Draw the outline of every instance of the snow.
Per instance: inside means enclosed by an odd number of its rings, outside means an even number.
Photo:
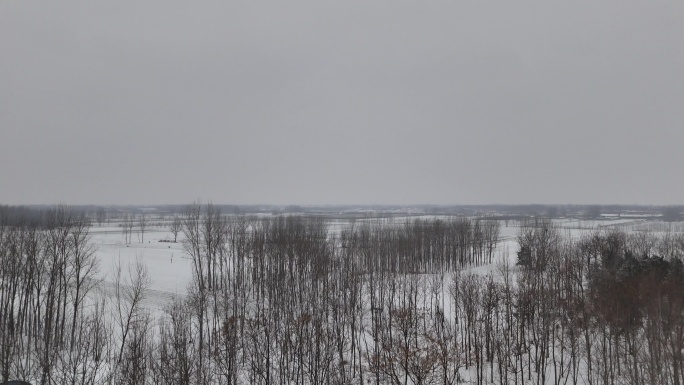
[[[94,226],[91,230],[92,241],[97,249],[96,254],[99,260],[101,273],[106,284],[114,284],[114,267],[118,261],[125,271],[129,266],[135,265],[137,259],[146,265],[151,282],[150,290],[152,295],[158,297],[155,303],[161,307],[166,305],[163,300],[174,295],[184,295],[192,276],[192,262],[185,253],[181,241],[183,234],[179,234],[177,243],[173,243],[173,236],[167,228],[154,227],[145,231],[143,244],[134,230],[131,243],[127,246],[122,234],[122,228],[117,226],[102,227]]]
[[[123,236],[121,224],[115,222],[102,227],[95,225],[91,228],[91,239],[97,248],[96,253],[100,263],[100,270],[106,286],[112,286],[114,282],[113,273],[115,265],[118,261],[124,269],[135,264],[137,259],[146,265],[151,281],[150,292],[151,302],[158,311],[168,304],[170,298],[184,296],[192,277],[192,261],[184,252],[182,242],[183,234],[179,232],[177,242],[173,243],[173,236],[164,222],[156,222],[144,233],[144,243],[140,241],[138,232],[134,227],[131,243],[127,245]],[[553,225],[561,229],[565,234],[575,238],[594,230],[616,228],[628,231],[636,231],[647,228],[652,229],[666,226],[661,221],[608,217],[594,220],[560,219],[553,220]],[[464,269],[470,272],[483,275],[492,274],[496,276],[499,270],[499,263],[506,258],[510,265],[514,267],[517,257],[517,236],[520,230],[519,221],[509,221],[508,226],[505,221],[501,221],[500,240],[496,250],[493,264]],[[346,220],[334,219],[329,222],[328,228],[331,235],[336,235],[352,222]],[[366,221],[377,221],[399,225],[418,217],[397,217],[389,219],[371,218]],[[454,217],[421,215],[419,219],[438,219],[447,220]],[[682,228],[682,222],[675,224],[674,229]],[[357,224],[365,220],[356,220]]]

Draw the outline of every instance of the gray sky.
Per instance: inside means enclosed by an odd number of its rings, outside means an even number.
[[[197,199],[219,203],[327,204],[502,203],[607,203],[684,204],[684,4],[680,1],[389,1],[170,1],[44,2],[0,1],[0,203],[140,204],[187,203]]]

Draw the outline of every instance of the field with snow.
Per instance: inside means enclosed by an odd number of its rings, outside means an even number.
[[[101,276],[105,283],[105,288],[111,288],[114,282],[114,272],[116,264],[120,264],[125,271],[129,266],[134,266],[137,261],[141,262],[147,267],[151,282],[150,291],[151,305],[157,309],[167,305],[173,297],[184,296],[192,276],[192,261],[185,252],[181,243],[182,235],[179,234],[178,242],[174,243],[173,238],[167,227],[157,226],[152,227],[144,233],[144,243],[140,242],[139,237],[134,234],[131,244],[126,244],[123,236],[121,226],[113,225],[99,227],[95,226],[91,228],[92,243],[96,246],[96,255],[100,265]]]
[[[151,280],[151,296],[156,298],[153,302],[158,306],[162,306],[171,298],[184,295],[192,277],[192,261],[183,248],[184,233],[179,233],[177,242],[173,242],[173,235],[169,229],[169,220],[161,219],[144,232],[144,242],[140,241],[139,233],[134,232],[131,243],[127,244],[124,239],[120,222],[112,222],[103,226],[93,225],[90,231],[93,243],[97,249],[96,254],[99,261],[103,280],[111,285],[113,281],[112,271],[117,261],[124,267],[135,264],[136,260],[144,263],[148,268]],[[657,221],[610,217],[601,220],[559,219],[553,220],[553,224],[570,236],[576,238],[598,229],[619,229],[629,231],[647,230],[665,233],[672,225]],[[512,264],[516,262],[518,247],[517,239],[521,224],[517,221],[509,221],[508,226],[501,220],[500,235],[496,250],[498,263],[504,257]],[[407,221],[418,219],[430,220],[435,219],[450,220],[451,216],[425,216],[397,217],[387,220],[367,219],[366,222],[378,222],[399,225]],[[339,233],[342,229],[351,226],[349,221],[335,219],[328,223],[329,231],[333,234]],[[485,273],[495,270],[494,265],[473,268],[473,271]],[[675,223],[675,230],[684,231],[684,224]],[[358,224],[365,220],[357,220]]]
[[[678,363],[684,350],[684,298],[677,297],[684,282],[682,223],[612,216],[595,219],[520,220],[440,215],[343,218],[337,217],[285,215],[238,216],[221,214],[212,206],[194,206],[186,212],[176,242],[170,227],[174,218],[150,214],[143,233],[131,218],[93,224],[79,220],[62,207],[55,211],[56,224],[43,228],[5,227],[0,238],[2,292],[0,334],[7,349],[0,351],[0,368],[11,377],[44,383],[236,384],[325,384],[330,383],[375,384],[546,384],[645,383],[676,384],[681,373]]]

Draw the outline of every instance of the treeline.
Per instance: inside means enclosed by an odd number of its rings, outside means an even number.
[[[433,309],[436,305],[427,295],[428,281],[437,296],[446,272],[491,260],[499,238],[499,222],[464,218],[453,221],[413,221],[398,225],[384,224],[355,224],[336,233],[330,232],[324,219],[289,216],[255,219],[240,217],[232,221],[221,215],[217,207],[194,205],[185,212],[182,226],[186,251],[193,259],[193,284],[188,293],[188,302],[173,306],[174,315],[162,322],[160,355],[157,361],[169,363],[160,373],[174,373],[164,380],[185,383],[293,383],[304,384],[364,382],[372,370],[380,377],[379,355],[383,333],[382,312],[392,321],[396,306],[404,301],[419,302]],[[185,345],[173,343],[177,326],[173,319],[187,320],[183,336],[194,335],[193,357],[189,357]],[[412,300],[406,296],[404,278],[410,279]],[[186,368],[180,373],[175,368]]]
[[[103,365],[103,340],[106,333],[103,317],[103,307],[89,298],[98,282],[97,260],[89,236],[90,223],[84,216],[75,214],[66,207],[62,206],[44,212],[39,222],[33,222],[33,216],[24,219],[8,217],[0,218],[0,380],[6,381],[11,377],[30,379],[40,384],[65,383],[75,383],[68,378],[79,378],[80,383],[90,383]]]
[[[47,209],[37,208],[32,208],[24,206],[12,206],[0,205],[0,225],[11,226],[44,226],[46,222]]]
[[[185,297],[169,304],[161,315],[145,311],[144,301],[149,281],[143,266],[117,270],[107,296],[100,296],[95,261],[85,265],[77,260],[94,261],[86,230],[66,208],[55,209],[56,223],[46,228],[3,226],[0,239],[1,282],[0,326],[2,379],[26,379],[39,384],[455,384],[461,382],[480,384],[681,384],[684,341],[684,270],[684,236],[596,231],[576,239],[543,221],[520,227],[518,267],[497,259],[498,222],[485,219],[419,220],[399,224],[356,222],[333,232],[324,219],[289,216],[258,218],[224,216],[216,205],[192,205],[183,212],[180,224],[185,250],[192,259],[193,279]],[[468,273],[468,267],[491,263],[497,267],[489,274]]]

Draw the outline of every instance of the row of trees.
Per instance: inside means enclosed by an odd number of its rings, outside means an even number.
[[[291,217],[230,222],[221,219],[215,208],[194,206],[186,215],[184,230],[196,277],[187,316],[197,321],[189,326],[198,338],[194,352],[214,351],[194,367],[185,365],[196,376],[187,383],[335,383],[452,384],[464,379],[476,383],[555,384],[585,382],[591,384],[681,384],[682,302],[684,278],[680,272],[684,247],[683,236],[630,235],[616,231],[596,231],[576,240],[544,221],[523,225],[518,238],[520,254],[519,268],[500,263],[497,271],[484,276],[464,273],[462,268],[486,262],[477,229],[465,237],[463,229],[483,228],[479,220],[413,221],[398,226],[354,224],[338,233],[329,232],[323,220]],[[649,311],[640,305],[630,314],[606,303],[658,304]],[[625,284],[620,273],[628,265],[637,277]],[[657,317],[653,309],[668,308],[667,323]],[[630,336],[617,320],[631,319]],[[658,279],[648,279],[654,264],[660,267]],[[662,296],[657,302],[648,300],[655,291]],[[629,292],[624,285],[637,285]],[[638,347],[634,341],[648,341]],[[226,241],[225,253],[219,246]]]
[[[26,379],[39,384],[73,384],[118,383],[125,378],[133,361],[128,353],[134,342],[134,334],[145,317],[142,301],[149,283],[144,265],[138,265],[123,272],[120,266],[115,269],[112,284],[103,283],[96,251],[90,239],[90,222],[84,214],[72,212],[67,206],[59,206],[48,211],[40,225],[18,221],[9,225],[0,216],[0,380]]]
[[[595,231],[576,239],[545,222],[530,223],[520,228],[518,267],[501,258],[487,274],[472,274],[467,268],[492,261],[497,242],[486,235],[498,232],[497,224],[484,219],[420,220],[399,224],[358,222],[332,232],[325,219],[288,216],[263,218],[227,217],[216,206],[195,204],[180,217],[184,249],[192,261],[192,281],[185,296],[172,301],[161,314],[150,313],[145,306],[149,280],[144,266],[117,267],[109,283],[100,281],[94,251],[88,240],[88,223],[62,207],[54,210],[54,224],[44,227],[1,226],[0,367],[2,379],[19,378],[42,384],[261,384],[282,383],[305,384],[455,384],[463,381],[479,384],[681,384],[684,341],[684,237],[672,235],[644,237],[615,231]]]
[[[124,215],[120,225],[122,228],[122,235],[124,238],[126,244],[130,244],[132,240],[134,229],[138,229],[137,230],[138,239],[140,243],[144,243],[144,235],[149,226],[150,222],[149,217],[144,213],[143,213],[136,216],[131,214]]]

